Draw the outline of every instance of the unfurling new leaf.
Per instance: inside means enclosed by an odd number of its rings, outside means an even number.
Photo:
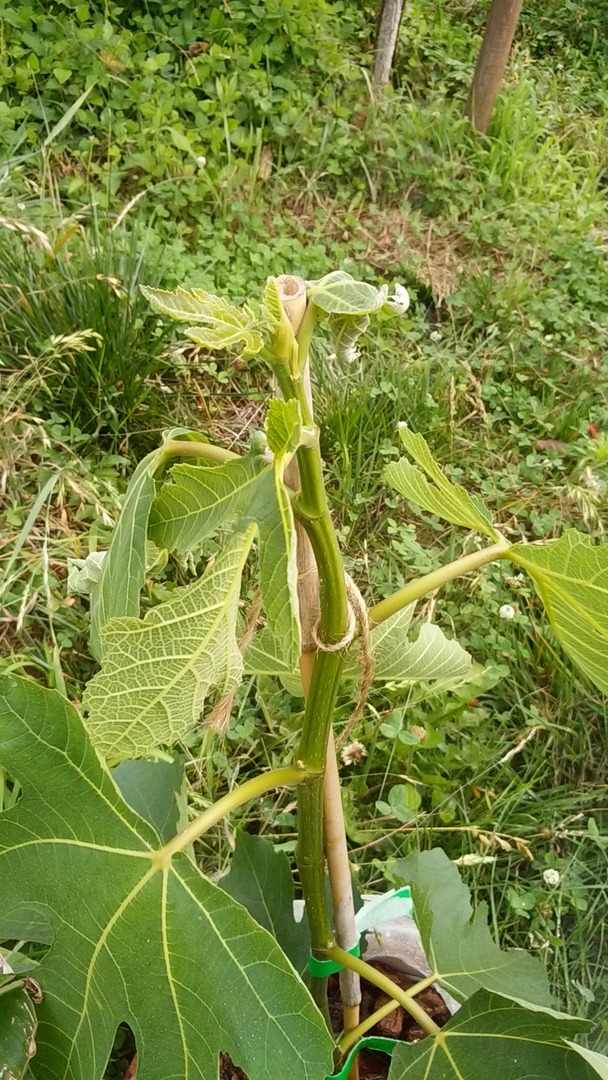
[[[334,315],[357,316],[369,314],[380,310],[388,299],[388,286],[378,288],[365,282],[358,281],[344,271],[334,271],[321,279],[308,283],[308,296],[310,301],[323,312]]]

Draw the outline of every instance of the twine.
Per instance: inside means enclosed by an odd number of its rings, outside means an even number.
[[[351,577],[345,573],[345,578],[348,601],[348,627],[340,641],[328,643],[320,640],[318,636],[318,619],[312,628],[312,636],[318,648],[325,652],[337,652],[350,646],[359,630],[361,641],[361,648],[357,661],[361,669],[361,675],[356,703],[345,728],[337,743],[338,748],[348,739],[353,729],[362,718],[374,675],[371,636],[367,606],[359,589]]]

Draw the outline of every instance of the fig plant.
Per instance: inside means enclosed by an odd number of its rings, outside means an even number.
[[[490,935],[483,907],[474,914],[457,870],[440,850],[408,856],[394,872],[408,886],[432,974],[406,992],[360,957],[333,739],[334,707],[342,683],[358,685],[352,723],[360,716],[372,679],[410,682],[463,677],[471,664],[466,652],[428,621],[411,637],[415,603],[457,577],[497,560],[508,560],[530,574],[563,649],[597,686],[608,691],[608,548],[573,530],[546,544],[508,543],[483,503],[444,475],[422,435],[400,427],[404,458],[386,468],[386,481],[411,504],[483,538],[485,544],[369,606],[347,574],[328,505],[309,380],[309,352],[317,330],[330,338],[337,357],[351,360],[371,318],[399,318],[408,306],[406,290],[371,286],[338,270],[315,282],[289,277],[268,280],[260,303],[239,307],[201,290],[143,290],[158,312],[188,323],[186,335],[200,346],[262,359],[275,379],[264,430],[253,432],[249,452],[237,455],[193,431],[173,430],[135,469],[108,552],[72,569],[73,585],[91,592],[91,648],[101,667],[88,684],[80,708],[29,679],[9,673],[0,680],[0,763],[22,796],[0,815],[0,939],[11,944],[0,952],[0,1077],[42,1080],[102,1080],[119,1023],[130,1025],[137,1045],[137,1080],[214,1080],[226,1053],[250,1080],[356,1075],[358,1050],[377,1017],[359,1018],[360,976],[389,995],[382,1014],[400,1004],[427,1033],[421,1043],[393,1046],[389,1080],[485,1080],[499,1060],[502,1080],[565,1076],[573,1080],[608,1077],[608,1060],[573,1041],[591,1025],[553,1010],[542,964],[521,951],[502,952]],[[169,755],[201,726],[225,728],[236,689],[245,674],[276,677],[306,701],[295,759],[248,779],[190,821],[186,815],[181,764]],[[295,922],[289,858],[261,837],[240,834],[228,876],[212,883],[197,867],[193,844],[232,811],[282,785],[296,789],[298,806],[297,863],[307,918]],[[151,561],[190,557],[192,566],[212,552],[203,573],[191,583],[168,591],[141,616],[140,601]],[[462,1006],[442,1030],[418,1003],[416,995],[434,981]],[[340,969],[345,1031],[335,1038],[328,1023],[327,974]],[[260,592],[245,604],[241,595],[251,588],[253,562]],[[27,941],[47,950],[36,962]]]

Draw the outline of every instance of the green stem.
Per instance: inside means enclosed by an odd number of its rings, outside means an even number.
[[[344,967],[354,971],[399,1003],[417,1022],[427,1035],[434,1036],[438,1035],[441,1030],[438,1026],[412,997],[410,991],[404,991],[390,979],[365,962],[333,944],[327,951],[327,956]]]
[[[323,823],[323,778],[328,740],[344,659],[344,651],[321,651],[316,654],[307,700],[300,743],[297,753],[298,764],[319,774],[317,778],[301,788],[298,794],[298,838],[297,859],[311,936],[311,947],[314,953],[323,957],[334,939],[326,901]],[[308,361],[308,351],[316,320],[314,306],[308,305],[298,333],[298,370],[288,378],[284,376],[280,385],[284,397],[298,399],[304,424],[316,432],[312,445],[298,448],[297,456],[301,491],[295,502],[298,516],[311,542],[318,571],[320,599],[319,639],[330,644],[341,641],[348,627],[347,596],[342,559],[326,499],[319,440],[306,394],[304,375]],[[314,997],[323,1012],[326,998],[326,980],[312,980]]]
[[[501,541],[489,547],[460,558],[441,568],[411,582],[384,600],[369,609],[368,614],[371,628],[378,625],[408,605],[435,591],[445,584],[466,573],[478,569],[491,562],[508,556],[510,546],[506,540]]]
[[[169,439],[163,445],[163,450],[172,456],[193,457],[199,457],[214,463],[222,464],[240,457],[240,455],[224,448],[212,444],[195,441]]]
[[[150,854],[152,862],[162,867],[166,865],[174,854],[185,851],[196,840],[234,809],[274,788],[281,786],[292,786],[307,782],[317,782],[317,772],[300,764],[296,764],[262,773],[234,789],[202,813],[166,845]]]
[[[338,1048],[343,1056],[355,1045],[364,1034],[397,1008],[400,1007],[400,1002],[394,998],[371,1014],[354,1029],[346,1033],[338,1042]],[[436,981],[436,975],[431,975],[416,984],[404,992],[406,996],[413,998]]]

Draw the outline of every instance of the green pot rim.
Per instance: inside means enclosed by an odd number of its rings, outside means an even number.
[[[377,1036],[369,1036],[361,1039],[352,1049],[345,1060],[339,1072],[325,1078],[328,1080],[348,1080],[348,1076],[352,1065],[356,1056],[361,1050],[366,1049],[380,1050],[390,1055],[397,1044],[397,1040],[385,1037]]]

